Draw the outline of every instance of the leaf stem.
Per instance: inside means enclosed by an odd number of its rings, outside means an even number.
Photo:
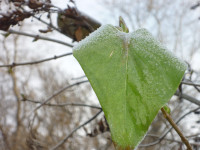
[[[188,150],[192,150],[192,148],[187,139],[186,139],[181,131],[175,123],[171,117],[165,110],[162,106],[161,110],[164,116],[175,130],[177,132],[181,139],[184,144],[186,145],[187,149]]]

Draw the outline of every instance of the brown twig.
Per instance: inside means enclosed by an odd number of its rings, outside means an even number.
[[[175,130],[177,132],[181,139],[184,144],[186,145],[187,149],[188,150],[192,150],[192,148],[188,141],[184,136],[183,134],[175,123],[172,119],[170,115],[166,112],[164,108],[161,108],[161,110],[164,116]]]

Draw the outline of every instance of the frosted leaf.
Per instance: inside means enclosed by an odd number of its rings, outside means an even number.
[[[181,80],[186,68],[186,65],[165,48],[161,43],[154,39],[152,35],[145,29],[140,29],[132,33],[123,33],[116,28],[110,25],[106,25],[101,27],[79,43],[73,48],[74,55],[81,65],[93,88],[99,100],[110,128],[113,141],[117,144],[117,148],[121,149],[130,148],[136,148],[145,135],[151,123],[162,106],[166,104],[175,92]]]

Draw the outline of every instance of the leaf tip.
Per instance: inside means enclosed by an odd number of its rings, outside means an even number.
[[[124,20],[120,15],[119,18],[119,27],[121,27],[123,32],[128,33],[129,31],[129,30]]]

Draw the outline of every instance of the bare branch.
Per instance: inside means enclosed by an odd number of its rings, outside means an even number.
[[[42,63],[48,61],[57,59],[63,57],[74,54],[72,53],[67,53],[60,55],[56,56],[56,55],[52,57],[40,60],[27,62],[15,63],[14,61],[12,64],[4,65],[0,65],[0,69],[2,67],[14,67],[19,66],[30,65]]]
[[[165,140],[173,142],[182,143],[182,141],[168,138],[164,138],[163,140]],[[157,135],[152,134],[147,134],[146,136],[154,137],[157,138],[161,138]],[[189,143],[192,145],[196,146],[200,146],[200,144],[198,143]],[[188,137],[187,135],[186,137]]]
[[[57,104],[47,103],[43,105],[48,106],[60,107],[71,106],[75,106],[88,107],[96,109],[103,109],[100,107],[96,106],[87,104],[77,103],[63,103]],[[41,101],[37,101],[28,99],[24,98],[26,99],[22,99],[22,101],[26,101],[34,103],[38,103],[41,104],[42,102]]]
[[[33,17],[44,24],[45,24],[49,27],[52,28],[60,33],[64,34],[60,31],[61,30],[51,24],[46,22],[46,21],[43,20],[39,17],[37,17],[33,15]]]
[[[19,31],[15,31],[10,29],[10,30],[7,31],[8,33],[21,35],[25,36],[32,37],[36,40],[40,39],[43,40],[49,41],[61,44],[66,46],[73,47],[73,45],[65,42],[50,38],[45,37],[43,36],[37,35],[26,33]]]
[[[61,93],[70,88],[77,85],[81,85],[80,84],[88,82],[88,80],[84,80],[84,81],[77,82],[73,84],[67,86],[63,88],[56,92],[51,96],[44,101],[32,111],[31,111],[30,115],[35,112],[44,105],[46,104],[52,99]]]
[[[75,132],[79,129],[87,124],[96,118],[102,111],[101,109],[99,112],[90,119],[85,122],[76,128],[68,135],[56,145],[49,150],[55,150],[63,144],[69,139],[67,138],[70,138],[73,134]]]
[[[200,91],[200,89],[197,87],[200,86],[200,84],[194,83],[191,81],[187,82],[183,81],[182,84],[190,85],[194,87],[199,93]]]
[[[196,137],[200,135],[200,133],[195,134],[186,136],[188,138],[192,138]]]
[[[0,130],[2,141],[4,144],[5,149],[10,150],[10,143],[8,141],[8,136],[7,138],[6,134],[3,129],[0,123]]]
[[[200,6],[200,2],[199,2],[194,5],[189,8],[191,9],[195,9]]]
[[[200,86],[200,84],[195,83],[191,82],[182,81],[181,83],[184,84],[194,86]]]
[[[186,100],[199,106],[200,106],[200,100],[197,99],[188,95],[181,93],[180,93],[176,91],[175,95],[180,97]]]
[[[86,75],[82,75],[84,76],[76,77],[72,78],[72,80],[78,80],[86,77]]]

